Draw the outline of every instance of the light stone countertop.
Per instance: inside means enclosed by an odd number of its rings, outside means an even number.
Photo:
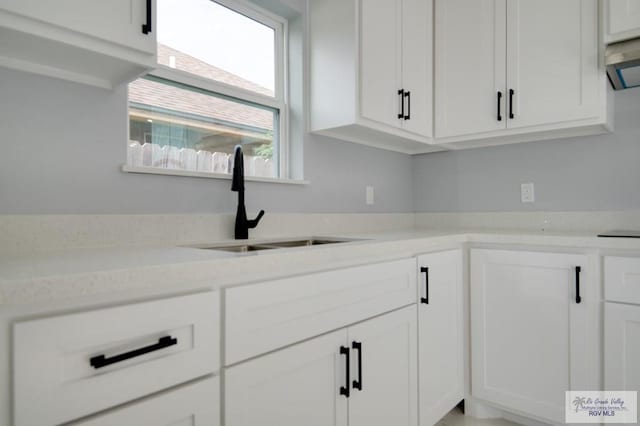
[[[409,257],[422,253],[453,248],[465,243],[556,248],[564,250],[603,250],[632,255],[640,255],[640,239],[598,238],[593,234],[577,233],[489,230],[440,230],[416,229],[352,235],[340,235],[335,237],[361,239],[350,242],[320,246],[269,250],[241,254],[185,247],[140,247],[87,249],[40,253],[31,255],[3,255],[0,259],[0,305],[23,305],[121,293],[136,290],[161,293],[170,289],[174,291],[188,291],[220,288],[256,282],[281,277]],[[269,239],[248,240],[251,244]]]

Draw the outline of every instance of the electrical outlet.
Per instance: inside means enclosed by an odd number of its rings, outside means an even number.
[[[369,205],[374,205],[374,187],[372,186],[367,186],[366,189],[366,204]]]
[[[532,183],[523,183],[525,184],[521,184],[521,202],[524,203],[531,203],[535,202],[535,195],[534,184]]]

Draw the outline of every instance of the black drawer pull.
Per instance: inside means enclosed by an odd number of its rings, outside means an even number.
[[[497,121],[502,121],[501,106],[502,97],[503,95],[501,91],[498,91],[497,94]]]
[[[421,273],[425,273],[425,297],[420,298],[420,302],[424,304],[429,304],[429,268],[427,267],[421,267],[420,269]]]
[[[159,339],[158,343],[145,347],[121,354],[108,358],[104,355],[100,355],[90,358],[90,365],[96,369],[102,368],[113,364],[137,357],[172,346],[177,345],[178,341],[177,338],[173,338],[170,336],[166,336]]]
[[[142,33],[144,34],[148,34],[153,31],[152,30],[152,0],[146,0],[146,23],[142,25]]]
[[[575,273],[576,291],[576,298],[575,300],[576,304],[580,304],[582,300],[581,296],[580,295],[580,279],[581,267],[576,265],[575,269]]]
[[[404,89],[401,89],[397,92],[400,98],[401,110],[401,111],[397,116],[398,119],[403,119],[405,115],[405,111],[404,104],[405,106],[404,97],[404,93],[405,93]]]
[[[362,391],[363,387],[362,386],[362,349],[362,343],[354,341],[352,344],[353,351],[358,350],[358,380],[353,380],[352,384],[353,388]]]
[[[410,120],[411,118],[411,93],[410,91],[406,91],[404,95],[407,100],[407,113],[408,114],[404,115],[404,120]]]
[[[347,398],[351,397],[350,396],[350,349],[344,346],[340,346],[340,354],[346,356],[346,367],[345,372],[346,370],[345,386],[341,386],[338,394],[343,395]]]

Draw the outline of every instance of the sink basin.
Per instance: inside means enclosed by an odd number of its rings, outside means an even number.
[[[232,245],[228,246],[206,247],[201,247],[201,248],[208,249],[225,251],[232,252],[242,253],[258,251],[272,249],[277,248],[275,247],[258,245]]]
[[[282,248],[308,247],[322,245],[350,242],[356,240],[350,239],[326,238],[297,238],[299,239],[267,241],[251,244],[227,244],[198,246],[197,248],[213,250],[218,250],[239,253],[244,253],[267,250]]]
[[[273,246],[285,248],[290,247],[297,247],[312,246],[330,244],[342,243],[347,242],[352,240],[323,239],[322,239],[317,239],[313,238],[309,239],[294,240],[273,242],[268,243],[269,246]]]

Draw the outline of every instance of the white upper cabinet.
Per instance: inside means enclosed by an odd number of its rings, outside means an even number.
[[[604,14],[605,42],[611,43],[637,37],[640,37],[640,0],[606,0],[604,6]]]
[[[479,249],[472,249],[470,269],[471,348],[472,396],[545,422],[563,423],[565,413],[565,390],[599,389],[599,364],[597,358],[600,342],[596,330],[600,328],[599,307],[601,302],[596,282],[595,261],[589,262],[588,256],[571,254]]]
[[[436,78],[435,91],[436,106],[435,111],[435,136],[439,138],[462,135],[467,135],[499,130],[506,128],[506,121],[504,116],[506,65],[505,38],[506,0],[436,0],[436,17],[435,38],[436,42],[435,59]]]
[[[401,59],[401,28],[402,0],[373,1],[363,0],[360,4],[360,31],[361,39],[360,58],[361,111],[362,117],[374,121],[394,127],[399,127],[401,123],[399,115],[399,97],[396,92],[400,89],[402,68]]]
[[[142,25],[146,24],[147,0],[112,0],[107,2],[80,0],[64,0],[52,2],[45,2],[38,0],[2,0],[0,3],[3,10],[26,17],[107,41],[135,48],[144,52],[153,52],[155,48],[155,38],[148,35],[153,31],[148,31],[146,35],[142,30]],[[154,30],[152,25],[150,30]]]
[[[402,85],[407,92],[406,115],[410,117],[402,122],[403,129],[418,135],[433,136],[433,51],[432,47],[433,39],[433,2],[422,0],[403,0],[402,5],[402,51],[403,55],[402,62]]]
[[[432,77],[433,0],[315,0],[309,3],[310,37],[310,81],[311,92],[310,131],[350,141],[408,153],[430,152],[441,150],[428,144],[432,141],[433,113]]]
[[[509,0],[507,8],[507,83],[505,88],[507,100],[506,121],[508,129],[536,126],[599,117],[600,73],[598,65],[598,8],[596,0]]]
[[[435,63],[435,142],[447,147],[459,148],[600,133],[608,131],[608,121],[605,72],[599,63],[598,0],[568,0],[560,2],[552,0],[436,0]]]
[[[107,2],[94,0],[65,0],[53,2],[45,2],[34,0],[0,0],[0,37],[4,41],[0,47],[0,65],[12,68],[106,88],[110,88],[132,79],[155,66],[156,52],[155,0],[116,0]]]

